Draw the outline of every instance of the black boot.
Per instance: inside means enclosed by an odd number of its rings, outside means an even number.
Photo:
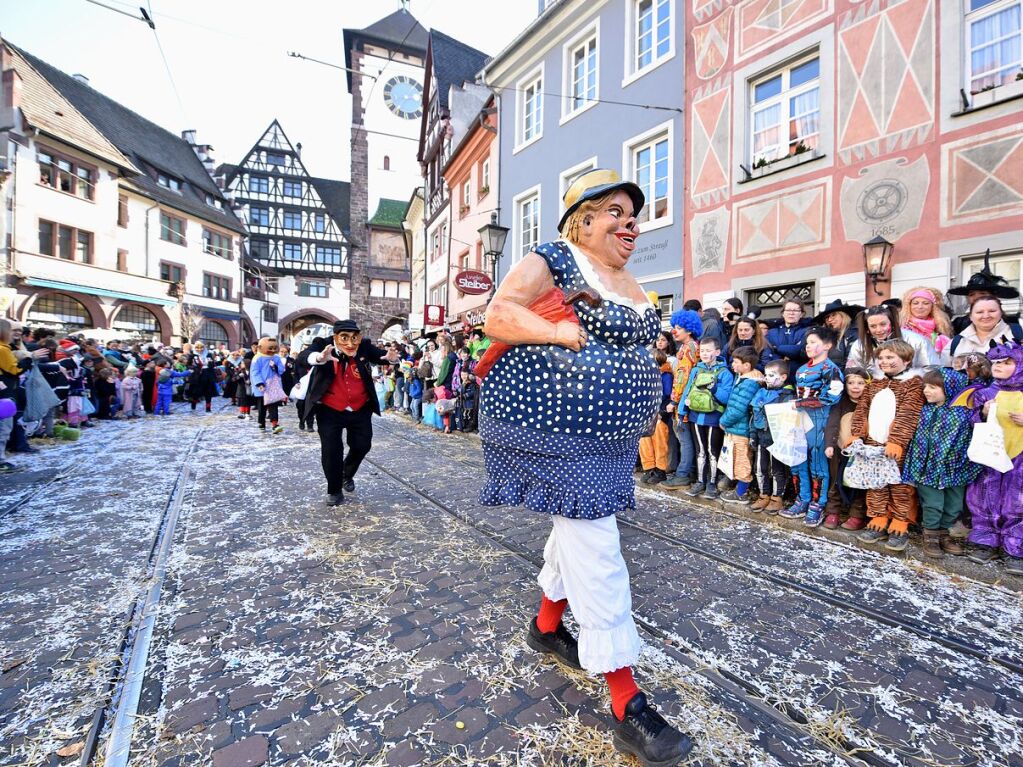
[[[344,504],[344,496],[342,491],[338,493],[328,494],[326,500],[326,506],[338,506]]]
[[[578,654],[578,642],[565,627],[563,623],[559,623],[558,627],[554,632],[542,633],[537,626],[535,616],[530,623],[525,643],[532,649],[541,653],[553,654],[566,664],[575,669],[581,669]]]
[[[694,746],[691,739],[668,724],[647,701],[646,696],[641,692],[635,695],[626,706],[625,717],[616,727],[613,740],[615,748],[620,752],[635,756],[644,767],[668,767],[677,764],[685,758]]]

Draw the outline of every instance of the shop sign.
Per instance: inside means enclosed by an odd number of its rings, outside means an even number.
[[[425,305],[424,310],[424,325],[429,326],[444,326],[445,307],[439,305]]]
[[[458,273],[455,277],[455,286],[461,293],[471,295],[482,295],[491,291],[493,287],[493,282],[489,276],[483,272],[475,270],[465,270]]]
[[[462,316],[463,320],[463,324],[471,328],[476,326],[485,324],[486,318],[486,306],[464,312]]]

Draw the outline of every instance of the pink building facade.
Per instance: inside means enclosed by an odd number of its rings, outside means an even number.
[[[715,307],[723,297],[737,295],[775,315],[783,299],[796,295],[816,311],[835,298],[857,303],[880,301],[866,279],[862,244],[878,236],[894,243],[893,266],[878,291],[897,296],[915,284],[947,289],[963,282],[982,265],[984,252],[990,248],[994,270],[1018,285],[1023,257],[1023,71],[1021,61],[1020,0],[738,0],[677,0],[684,8],[691,43],[686,48],[686,243],[683,261],[685,295]]]

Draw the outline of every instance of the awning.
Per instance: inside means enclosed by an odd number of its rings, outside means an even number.
[[[52,289],[70,292],[75,292],[98,296],[135,302],[143,304],[153,304],[163,306],[172,306],[176,304],[175,300],[168,298],[157,298],[71,283],[30,277],[25,279],[25,283],[30,286]]]
[[[231,321],[236,321],[241,319],[241,314],[236,312],[215,311],[204,308],[203,307],[202,312],[204,318]]]

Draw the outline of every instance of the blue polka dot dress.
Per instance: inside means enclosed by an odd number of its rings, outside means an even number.
[[[539,245],[534,251],[547,262],[556,286],[568,293],[589,286],[604,298],[599,308],[578,301],[573,307],[588,335],[587,345],[579,353],[554,345],[524,345],[511,348],[494,364],[482,386],[479,424],[488,478],[479,495],[483,505],[521,505],[535,511],[572,518],[599,519],[635,507],[633,472],[640,438],[652,428],[661,396],[660,373],[647,347],[661,329],[657,312],[650,303],[638,304],[605,290],[587,258],[566,240]]]

